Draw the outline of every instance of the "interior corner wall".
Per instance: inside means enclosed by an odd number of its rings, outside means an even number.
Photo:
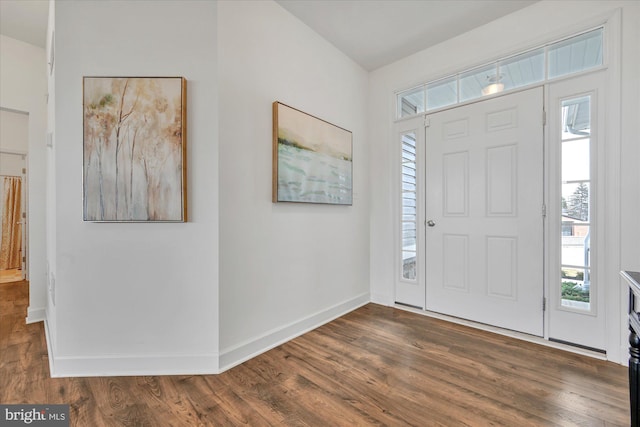
[[[113,2],[58,1],[55,5],[55,164],[56,280],[55,291],[57,343],[53,353],[53,376],[128,375],[217,373],[218,331],[218,177],[217,3],[205,1],[137,1]],[[187,171],[189,221],[185,223],[96,223],[83,221],[83,76],[184,76],[187,80]]]
[[[45,220],[45,177],[46,151],[44,142],[46,130],[46,65],[44,49],[0,34],[0,108],[29,113],[28,134],[28,192],[27,196],[28,234],[28,278],[30,282],[29,302],[27,322],[43,321],[46,301]]]
[[[368,73],[273,1],[225,2],[219,2],[220,175],[220,366],[224,369],[332,319],[369,301],[369,148],[366,122]],[[353,206],[282,203],[272,204],[272,104],[279,101],[349,130],[353,132]]]
[[[637,223],[637,213],[640,209],[640,195],[637,190],[640,179],[637,165],[640,160],[640,151],[637,140],[637,125],[640,114],[640,92],[638,78],[640,74],[640,40],[639,33],[640,3],[633,1],[547,1],[539,2],[457,37],[371,72],[369,88],[369,115],[371,151],[371,293],[373,301],[383,304],[393,304],[395,278],[394,203],[394,166],[391,162],[395,158],[392,145],[395,114],[395,92],[463,70],[549,41],[553,34],[566,37],[573,31],[584,30],[588,22],[607,19],[620,9],[622,20],[622,45],[620,70],[621,94],[620,140],[622,152],[620,226],[622,233],[620,247],[611,248],[611,253],[621,253],[620,268],[640,270],[640,229]],[[623,316],[627,307],[623,294],[619,305],[613,308]],[[608,275],[614,285],[609,284],[612,295],[622,295],[615,285],[618,281]],[[612,355],[619,354],[624,352],[613,349]],[[622,348],[626,345],[621,338]]]
[[[46,158],[46,289],[45,332],[49,353],[54,354],[57,347],[57,322],[55,304],[56,255],[56,207],[55,203],[56,185],[55,162],[55,48],[55,39],[54,35],[55,27],[55,0],[49,0],[49,9],[46,40],[47,76],[48,99],[47,106],[47,128],[46,143],[47,147]],[[52,357],[49,357],[51,372],[52,370]]]

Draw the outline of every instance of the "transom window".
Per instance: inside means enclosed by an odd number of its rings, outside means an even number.
[[[403,118],[474,100],[486,96],[505,91],[509,91],[538,83],[545,82],[596,68],[603,65],[603,26],[590,31],[487,64],[468,70],[401,92],[397,95],[397,118]]]

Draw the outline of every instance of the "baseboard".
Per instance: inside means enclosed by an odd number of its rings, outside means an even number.
[[[51,377],[57,378],[64,377],[97,377],[122,376],[186,375],[214,374],[218,373],[218,353],[195,355],[141,355],[82,357],[53,356],[50,352]]]
[[[252,358],[316,328],[348,313],[370,302],[370,293],[364,293],[354,298],[339,304],[333,306],[279,328],[267,332],[253,339],[249,340],[220,352],[219,366],[221,373]]]
[[[139,355],[74,356],[59,356],[55,354],[48,318],[44,318],[44,327],[48,353],[50,376],[54,378],[75,377],[132,376],[159,375],[183,375],[214,374],[218,373],[218,353],[197,355],[179,354]]]
[[[629,356],[630,358],[629,351],[629,346],[628,344],[626,345],[622,345],[620,349],[620,353],[621,357],[619,363],[620,364],[627,367],[629,366]],[[617,361],[613,360],[611,361],[615,362]]]
[[[44,321],[45,339],[47,347],[48,354],[49,368],[49,374],[52,378],[55,371],[54,366],[53,350],[52,343],[49,326],[48,318],[45,318]]]
[[[378,293],[375,292],[371,293],[371,303],[375,303],[380,305],[391,306],[394,304],[392,295],[385,293]]]
[[[40,308],[33,308],[29,307],[27,311],[26,323],[29,324],[38,322],[46,320],[45,319],[45,309],[44,307]]]
[[[278,328],[219,353],[196,355],[120,355],[98,356],[56,356],[51,346],[51,340],[48,322],[44,319],[45,332],[49,355],[50,374],[52,378],[73,377],[140,376],[153,375],[184,375],[217,374],[225,371],[275,347],[348,313],[370,302],[370,293],[364,293],[354,298],[326,309],[282,327]]]

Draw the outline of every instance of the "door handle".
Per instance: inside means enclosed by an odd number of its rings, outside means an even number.
[[[427,224],[429,227],[433,227],[437,224],[432,220],[428,220],[427,223]]]

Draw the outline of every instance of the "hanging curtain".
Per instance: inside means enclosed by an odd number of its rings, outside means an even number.
[[[21,261],[20,259],[22,246],[21,223],[21,177],[5,177],[3,185],[3,194],[4,196],[2,214],[2,235],[0,249],[0,269],[12,269],[21,267]]]

